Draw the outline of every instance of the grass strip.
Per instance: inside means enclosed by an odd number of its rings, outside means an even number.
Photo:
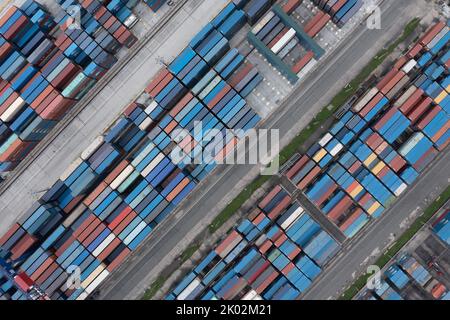
[[[188,247],[188,248],[184,250],[180,257],[181,263],[182,264],[191,258],[194,253],[200,248],[200,245],[198,244],[194,244]]]
[[[450,198],[450,187],[449,185],[432,204],[426,208],[423,214],[414,221],[414,222],[386,252],[382,256],[378,258],[375,264],[381,269],[410,241],[414,236],[434,215]],[[344,293],[339,299],[342,300],[351,300],[358,292],[364,288],[370,275],[365,274],[357,279]]]
[[[160,275],[150,286],[145,292],[141,300],[148,300],[152,299],[155,294],[161,289],[168,277]]]

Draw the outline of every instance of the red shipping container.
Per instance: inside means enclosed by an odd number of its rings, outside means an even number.
[[[52,120],[60,120],[76,103],[76,101],[68,98],[63,97],[62,95],[58,95],[40,114],[41,117],[45,119]]]
[[[299,190],[304,190],[317,176],[320,173],[321,169],[319,166],[314,166],[311,171],[297,184],[297,188],[301,189]]]
[[[288,179],[292,179],[304,166],[309,160],[309,159],[307,155],[304,155],[285,173],[287,174],[285,174]]]
[[[107,256],[109,256],[113,251],[115,249],[123,242],[118,238],[114,238],[112,242],[98,255],[97,259],[98,259],[101,261],[105,260]]]
[[[158,95],[174,77],[173,75],[169,73],[150,91],[147,91],[151,97],[155,98],[157,94]]]
[[[15,223],[12,227],[8,229],[8,230],[0,239],[0,246],[3,246],[18,230],[22,227],[17,223]]]
[[[326,14],[321,17],[321,18],[307,33],[311,38],[315,37],[326,25],[331,18],[330,15]]]
[[[339,0],[331,7],[330,11],[333,17],[345,4],[346,4],[347,0]]]
[[[337,222],[342,215],[352,206],[353,202],[349,196],[344,196],[344,198],[340,200],[338,204],[328,213],[327,217],[334,222]]]
[[[285,27],[269,42],[267,46],[268,48],[272,48],[289,30],[291,28]]]
[[[410,58],[415,58],[420,52],[423,48],[418,42],[416,45],[415,45],[408,51],[407,56]]]
[[[433,26],[420,38],[419,43],[424,46],[428,45],[439,32],[445,27],[445,23],[441,21],[438,22],[438,23]]]
[[[228,84],[233,87],[235,87],[253,68],[254,67],[253,64],[249,63],[245,63],[240,69],[232,75],[228,81]]]
[[[403,71],[398,71],[390,81],[384,86],[383,85],[382,89],[379,91],[385,95],[389,93],[406,75]]]
[[[292,200],[290,196],[285,196],[281,202],[275,206],[275,207],[269,214],[268,212],[268,217],[272,220],[274,220],[291,204]]]
[[[422,89],[418,88],[402,105],[399,109],[403,114],[407,115],[411,110],[420,100],[424,92]]]
[[[267,206],[272,200],[282,189],[280,185],[276,185],[258,204],[259,209],[260,208],[263,208]]]
[[[302,0],[288,0],[282,7],[283,11],[287,13],[289,15],[299,7],[302,2]]]
[[[106,269],[110,272],[111,272],[119,265],[120,265],[131,252],[131,250],[125,247],[121,253],[108,265]]]
[[[292,66],[292,70],[294,73],[298,73],[313,59],[314,55],[315,54],[311,51],[308,51],[303,57]]]
[[[366,215],[365,214],[362,209],[358,208],[344,221],[344,223],[339,227],[341,231],[345,232],[346,229],[357,219],[362,215]]]
[[[112,230],[114,230],[128,215],[132,212],[132,208],[128,206],[126,208],[122,210],[122,212],[107,226]]]
[[[431,107],[433,108],[427,108],[429,107],[428,102],[424,102],[424,109],[422,109],[418,111],[414,110],[414,116],[412,121],[415,122],[421,117],[423,116],[425,111],[426,111],[426,114],[424,118],[417,123],[417,127],[422,130],[429,124],[431,120],[433,120],[436,115],[442,110],[441,107],[437,106]],[[416,116],[417,114],[421,114],[417,117]],[[419,109],[419,107],[416,108]]]

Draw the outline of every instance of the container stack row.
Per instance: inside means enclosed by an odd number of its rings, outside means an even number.
[[[450,222],[449,224],[450,218],[450,210],[446,210],[433,224],[433,230],[436,235],[444,242],[450,245]]]
[[[65,115],[95,84],[117,60],[115,54],[123,45],[130,46],[137,40],[119,18],[130,22],[137,19],[126,6],[116,12],[112,1],[108,6],[114,11],[110,11],[98,1],[83,1],[80,6],[73,6],[78,2],[68,1],[60,4],[66,10],[77,8],[81,12],[74,15],[76,19],[64,12],[54,19],[43,6],[34,1],[28,0],[20,8],[12,6],[0,20],[0,44],[1,48],[0,69],[0,172],[7,172],[13,170]],[[118,18],[113,14],[119,14]]]
[[[310,286],[312,282],[321,272],[323,266],[331,259],[338,249],[338,243],[319,226],[301,206],[288,195],[278,184],[267,194],[240,224],[236,227],[176,286],[166,299],[189,300],[200,299],[204,300],[231,299],[256,300],[266,299],[291,300],[296,298]]]
[[[364,4],[364,0],[312,0],[324,13],[328,14],[336,25],[340,27],[344,26],[362,7]]]
[[[23,272],[44,292],[52,299],[85,299],[134,250],[138,247],[151,232],[216,166],[234,147],[245,132],[257,124],[260,118],[244,99],[262,79],[259,73],[236,49],[231,48],[226,37],[236,32],[242,21],[236,18],[237,7],[227,7],[191,41],[189,46],[166,67],[162,69],[135,100],[127,106],[120,117],[78,157],[28,213],[1,238],[0,245],[8,260],[13,261],[20,257],[29,256],[24,262],[17,265],[17,272]],[[74,268],[80,268],[81,287],[67,287],[67,278]]]
[[[144,0],[145,3],[149,6],[151,10],[155,12],[159,10],[167,1],[168,0]]]
[[[365,288],[357,297],[358,300],[399,300],[408,299],[405,289],[413,284],[422,288],[432,299],[441,300],[446,300],[450,299],[450,293],[445,285],[431,275],[424,266],[423,266],[412,256],[408,254],[403,254],[392,264],[391,264],[383,274],[379,286],[374,289]]]
[[[424,45],[412,56],[411,51],[405,56],[399,59],[391,70],[371,89],[353,104],[352,108],[343,115],[324,136],[287,170],[286,176],[349,237],[353,236],[372,218],[376,218],[417,179],[419,175],[450,142],[450,117],[448,111],[448,68],[444,65],[448,58],[448,45],[450,33],[444,23],[440,22],[436,25],[443,30],[439,39],[432,36],[423,39],[433,42]],[[431,55],[429,61],[425,64],[420,60]],[[430,30],[435,33],[437,29],[434,25]]]
[[[251,44],[255,46],[261,54],[265,56],[270,63],[274,66],[292,82],[294,83],[307,74],[314,66],[319,58],[324,54],[324,50],[312,39],[317,35],[328,22],[330,17],[324,14],[319,14],[314,17],[303,26],[301,26],[290,16],[300,5],[302,1],[288,1],[281,6],[278,4],[273,5],[268,13],[264,15],[248,34],[248,38]]]

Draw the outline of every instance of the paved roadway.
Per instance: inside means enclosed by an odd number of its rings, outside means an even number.
[[[378,220],[374,224],[369,226],[368,230],[344,248],[341,254],[325,271],[322,276],[306,293],[302,298],[305,299],[326,299],[338,297],[342,292],[342,288],[346,287],[351,284],[354,277],[362,273],[370,262],[367,258],[373,253],[382,252],[389,239],[394,235],[401,235],[403,231],[403,221],[409,217],[412,213],[422,212],[434,198],[435,198],[449,185],[450,179],[450,152],[448,149],[441,156],[410,190],[407,194],[403,196]]]
[[[278,112],[267,119],[262,127],[269,128],[276,128],[280,130],[281,145],[284,145],[294,137],[331,98],[341,88],[343,83],[350,81],[356,74],[385,43],[402,32],[404,26],[413,16],[422,15],[421,9],[416,1],[404,0],[388,0],[381,5],[383,30],[369,30],[363,25],[359,26],[356,31],[335,50],[334,54],[321,61],[322,67],[313,72],[303,84],[283,103]],[[231,200],[230,193],[235,193],[239,190],[245,177],[258,175],[258,169],[253,166],[241,165],[221,168],[217,173],[206,180],[204,188],[198,188],[196,199],[183,203],[177,212],[164,221],[137,251],[99,287],[98,299],[135,299],[140,296],[161,268],[162,261],[170,260],[173,249],[179,247],[190,238],[190,233],[200,232],[199,226],[206,226],[208,221],[212,220],[216,213],[213,209],[226,198]]]

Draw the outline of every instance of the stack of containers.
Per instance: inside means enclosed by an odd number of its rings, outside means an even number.
[[[0,21],[0,44],[1,48],[0,67],[1,80],[0,85],[0,172],[12,171],[20,162],[75,104],[80,99],[86,94],[117,60],[114,56],[122,45],[130,46],[136,39],[127,28],[109,11],[97,1],[85,1],[81,3],[81,25],[77,29],[73,27],[73,23],[78,23],[69,15],[63,14],[56,18],[56,23],[42,6],[36,2],[29,0],[19,8],[11,7]],[[127,12],[127,19],[135,17],[128,8],[124,7],[116,12],[125,18],[122,12]],[[79,2],[68,1],[60,3],[63,9],[67,10]]]
[[[449,224],[450,218],[450,210],[446,210],[433,224],[433,230],[436,235],[443,241],[448,244],[450,244],[450,222]]]
[[[448,290],[443,284],[432,276],[415,258],[408,254],[403,254],[394,262],[389,266],[382,276],[380,288],[373,290],[366,288],[358,295],[358,300],[365,300],[374,298],[385,300],[398,300],[403,298],[399,295],[412,281],[429,293],[435,300],[448,299]]]
[[[238,299],[249,300],[272,299],[295,299],[310,286],[312,282],[320,273],[323,266],[336,252],[338,245],[288,194],[278,185],[273,188],[259,203],[257,207],[252,210],[247,218],[228,234],[226,238],[217,245],[215,249],[202,260],[195,269],[184,278],[165,299],[187,300],[200,299],[204,300],[219,299]]]
[[[432,278],[431,274],[413,257],[407,254],[405,254],[398,259],[398,266],[403,270],[416,282],[421,286],[424,287]]]
[[[155,12],[157,11],[168,1],[166,0],[144,0],[145,3],[149,6],[151,10]]]
[[[322,10],[331,16],[332,20],[340,27],[343,27],[362,7],[365,1],[361,0],[313,0],[314,3]]]
[[[446,111],[448,95],[446,89],[450,80],[448,76],[448,69],[445,65],[447,52],[445,45],[449,41],[450,34],[446,25],[442,21],[431,28],[419,42],[420,48],[416,45],[403,57],[398,60],[392,69],[381,79],[377,85],[361,97],[322,138],[307,151],[305,155],[293,163],[285,175],[348,236],[353,236],[368,222],[370,217],[376,218],[417,179],[419,175],[436,156],[450,141],[450,117]],[[422,57],[431,55],[426,64]],[[436,92],[431,96],[426,92]],[[432,51],[436,52],[433,58]]]
[[[2,245],[9,259],[24,255],[31,255],[25,261],[17,266],[18,271],[24,272],[53,299],[85,299],[104,280],[195,187],[215,167],[215,163],[191,163],[198,153],[210,152],[215,159],[223,158],[232,151],[240,136],[259,121],[259,116],[247,106],[243,98],[254,84],[253,79],[259,75],[251,65],[243,63],[243,57],[234,49],[229,49],[227,38],[213,36],[203,30],[192,41],[189,47],[155,77],[140,96],[128,106],[118,120],[101,136],[95,139],[91,144],[71,165],[37,203],[4,237]],[[81,288],[66,288],[66,280],[73,266],[81,268],[82,279]],[[218,149],[219,139],[211,140],[204,134],[209,129],[216,129],[216,133],[231,128],[232,134],[226,137],[226,144]],[[220,14],[212,23],[220,28],[228,23],[231,14]],[[241,66],[249,67],[254,78],[242,76]],[[203,131],[195,131],[195,121],[203,121]],[[219,50],[219,41],[225,46],[226,50]],[[219,35],[215,26],[211,34]]]
[[[282,6],[275,5],[253,28],[249,34],[249,41],[275,66],[290,79],[294,79],[296,81],[301,78],[312,69],[324,52],[322,48],[317,45],[312,38],[318,34],[328,21],[329,16],[322,16],[314,18],[305,25],[304,28],[300,27],[289,15],[300,5],[301,1],[289,1]]]
[[[65,12],[57,17],[59,25],[64,23],[70,30],[70,23],[80,24],[82,28],[87,35],[83,37],[83,41],[90,38],[107,51],[114,54],[121,45],[129,48],[138,40],[129,30],[137,21],[137,17],[133,14],[131,10],[137,3],[136,1],[122,1],[116,0],[104,5],[100,1],[94,0],[58,0],[57,2]],[[78,11],[75,16],[73,12],[75,7]],[[77,19],[81,20],[78,23]]]

